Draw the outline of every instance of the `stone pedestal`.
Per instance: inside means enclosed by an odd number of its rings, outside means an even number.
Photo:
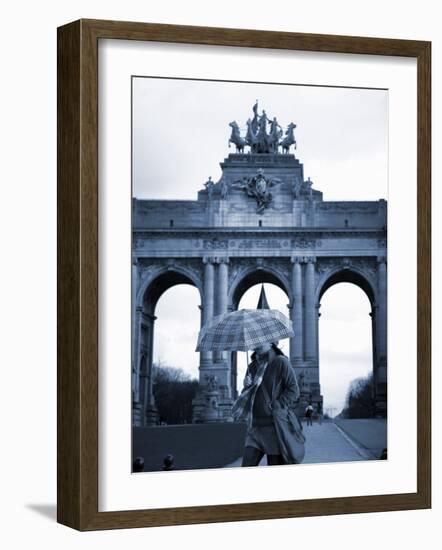
[[[159,419],[158,409],[157,411],[155,404],[151,403],[152,404],[149,404],[145,411],[145,424],[146,426],[159,424],[158,423]]]
[[[138,401],[132,403],[132,414],[133,426],[137,427],[142,426],[142,407],[140,402]]]
[[[232,421],[231,410],[233,403],[230,381],[230,366],[225,362],[213,363],[205,369],[200,369],[200,389],[192,404],[193,414],[193,422],[199,423],[221,421]],[[214,413],[213,400],[214,392],[216,392],[216,406],[217,414]]]

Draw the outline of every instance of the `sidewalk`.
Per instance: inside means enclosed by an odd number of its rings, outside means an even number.
[[[387,448],[387,419],[335,419],[335,423],[352,439],[357,442],[377,459],[381,454],[382,450]]]
[[[316,423],[311,426],[307,426],[303,423],[304,434],[306,438],[306,452],[303,464],[314,463],[324,463],[354,461],[372,460],[373,456],[352,439],[342,430],[332,422],[323,422],[322,425]],[[241,466],[241,456],[233,462],[226,465],[225,467],[234,467]],[[264,466],[267,464],[265,456],[260,464]]]

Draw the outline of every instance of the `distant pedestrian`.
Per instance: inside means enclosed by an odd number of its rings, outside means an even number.
[[[313,425],[312,420],[314,410],[311,401],[307,407],[306,406],[305,412],[305,416],[307,420],[307,426],[311,426]]]
[[[140,456],[139,456],[135,458],[133,462],[133,467],[132,469],[134,473],[144,472],[144,458]]]

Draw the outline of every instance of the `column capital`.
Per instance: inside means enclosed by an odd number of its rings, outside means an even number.
[[[155,315],[148,313],[143,312],[143,316],[147,318],[151,321],[154,322],[154,321],[158,319],[157,318]]]
[[[316,257],[312,256],[308,256],[310,257],[305,257],[304,259],[307,264],[315,264],[316,262]]]
[[[387,263],[387,259],[386,256],[382,255],[378,256],[377,256],[376,260],[378,264],[385,264]]]
[[[136,267],[138,266],[138,257],[134,256],[132,258],[132,265]]]
[[[300,256],[291,256],[290,260],[292,264],[299,264],[304,263],[305,260],[304,257]]]
[[[216,263],[216,258],[215,258],[211,256],[205,256],[202,258],[203,264],[207,264],[212,265]]]
[[[222,265],[220,264],[229,264],[229,257],[216,257],[215,259],[214,257],[215,263]]]

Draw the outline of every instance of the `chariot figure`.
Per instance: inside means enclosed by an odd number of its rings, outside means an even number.
[[[283,135],[283,131],[275,116],[270,123],[270,130],[269,143],[271,152],[278,152],[278,148],[280,143],[281,138]]]
[[[252,121],[251,122],[251,130],[254,135],[257,133],[258,127],[258,100],[256,100],[256,102],[254,106],[253,105],[253,110],[254,116]]]

